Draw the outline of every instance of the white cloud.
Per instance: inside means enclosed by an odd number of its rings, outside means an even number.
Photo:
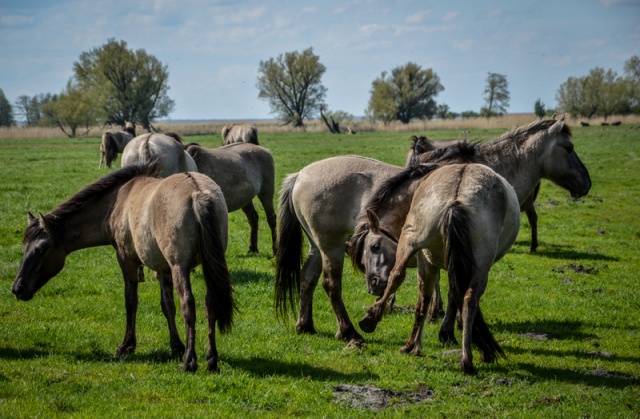
[[[452,11],[454,12],[449,12],[445,14],[443,18],[442,17],[443,22],[450,22],[456,19],[460,16],[461,13],[458,11]]]
[[[19,26],[27,24],[32,24],[34,21],[34,17],[26,16],[5,15],[7,16],[0,16],[0,25],[3,26],[11,26],[9,27]]]
[[[418,24],[424,22],[425,18],[430,14],[429,10],[422,10],[424,11],[417,12],[411,15],[405,17],[404,22],[408,24]]]

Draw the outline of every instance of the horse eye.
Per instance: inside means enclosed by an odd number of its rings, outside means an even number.
[[[376,252],[380,250],[380,244],[378,243],[376,243],[372,245],[372,250]]]

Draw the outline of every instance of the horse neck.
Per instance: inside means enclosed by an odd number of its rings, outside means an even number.
[[[490,167],[497,173],[504,177],[507,181],[515,190],[518,200],[521,204],[526,200],[533,191],[541,178],[542,164],[543,145],[540,141],[529,139],[512,140],[514,141],[505,140],[487,143],[480,149],[482,156]]]
[[[110,210],[106,209],[111,207],[106,200],[113,194],[109,193],[94,203],[76,211],[66,214],[64,220],[64,232],[62,238],[62,243],[67,254],[80,249],[110,244],[111,242],[106,229]]]
[[[398,187],[387,197],[382,205],[377,209],[376,214],[380,221],[380,225],[390,233],[397,239],[400,235],[410,208],[414,193],[421,179],[415,179],[406,182],[402,185]]]

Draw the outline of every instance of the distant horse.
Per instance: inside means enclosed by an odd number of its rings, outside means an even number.
[[[228,229],[227,211],[222,192],[211,179],[198,173],[181,173],[162,179],[158,178],[158,168],[153,164],[149,166],[134,165],[125,167],[106,176],[81,190],[50,213],[36,218],[30,214],[23,241],[24,254],[12,291],[19,300],[28,300],[50,279],[63,269],[66,256],[73,251],[94,246],[113,245],[124,278],[126,313],[126,330],[123,342],[117,349],[117,355],[132,353],[136,350],[136,315],[138,304],[138,270],[144,265],[157,272],[161,290],[161,306],[168,323],[171,347],[175,355],[184,354],[184,371],[194,371],[198,368],[195,344],[195,301],[191,290],[190,272],[201,263],[206,286],[205,309],[208,321],[209,348],[206,356],[209,371],[217,371],[218,355],[215,342],[215,322],[222,334],[231,330],[235,308],[235,301],[225,258]],[[176,310],[172,288],[179,294],[186,331],[186,348],[179,336],[175,321]]]
[[[135,125],[131,122],[126,122],[125,130],[110,129],[102,133],[102,139],[100,147],[101,157],[99,165],[100,169],[104,160],[106,159],[106,164],[109,169],[117,157],[117,154],[122,152],[129,141],[135,137]]]
[[[488,282],[488,274],[492,265],[505,255],[517,237],[520,221],[519,204],[515,192],[510,184],[486,165],[471,163],[467,164],[427,165],[413,166],[387,181],[373,193],[350,242],[349,253],[353,262],[365,272],[370,294],[382,295],[369,310],[359,324],[363,331],[372,333],[381,319],[388,301],[403,281],[409,260],[419,251],[419,302],[429,300],[442,268],[447,270],[450,284],[450,301],[462,311],[463,339],[460,367],[464,374],[478,374],[472,362],[471,342],[478,347],[485,362],[491,362],[504,353],[493,337],[480,311],[479,302]],[[401,351],[419,354],[427,308],[418,304],[412,339]]]
[[[276,216],[273,201],[275,186],[275,169],[273,157],[267,149],[253,144],[239,143],[212,149],[208,149],[192,143],[185,146],[186,152],[194,159],[199,172],[211,177],[220,187],[225,197],[229,213],[241,209],[245,214],[250,226],[250,239],[249,252],[258,252],[258,222],[259,216],[252,202],[253,198],[257,196],[263,206],[272,236],[272,252],[275,253],[276,231]]]
[[[315,162],[286,177],[280,190],[279,209],[278,243],[276,257],[275,296],[276,309],[284,318],[290,306],[295,311],[294,301],[298,296],[300,310],[296,326],[297,333],[315,333],[312,311],[313,294],[322,273],[322,285],[330,300],[338,322],[337,338],[349,341],[349,345],[361,345],[364,341],[349,319],[341,294],[345,246],[355,227],[358,215],[371,193],[386,179],[400,172],[403,168],[386,164],[376,160],[353,156],[338,156]],[[585,195],[591,186],[589,174],[573,149],[570,130],[563,120],[541,120],[516,129],[475,149],[490,167],[507,179],[514,188],[521,204],[533,193],[541,177],[551,180],[570,191],[573,197]],[[301,260],[303,245],[302,230],[309,241],[309,251],[302,267]],[[426,160],[435,158],[425,152]],[[432,304],[434,315],[438,305]]]
[[[162,177],[166,177],[172,174],[190,171],[198,171],[198,167],[192,157],[184,151],[184,147],[181,136],[176,133],[170,132],[165,134],[153,133],[143,134],[132,139],[123,151],[121,163],[123,167],[129,165],[142,163],[143,165],[157,159],[160,167],[160,173]]]
[[[539,244],[538,239],[538,232],[537,223],[538,217],[535,208],[535,201],[539,193],[540,187],[539,181],[532,194],[521,203],[521,211],[525,212],[531,229],[531,241],[529,253],[535,253]],[[459,140],[451,140],[432,142],[423,136],[419,137],[412,137],[413,143],[407,158],[406,167],[417,163],[421,154],[443,147],[455,144]]]
[[[223,140],[223,145],[227,145],[240,142],[249,143],[259,145],[258,138],[258,133],[257,129],[254,125],[245,123],[246,124],[229,124],[224,126],[221,132]]]

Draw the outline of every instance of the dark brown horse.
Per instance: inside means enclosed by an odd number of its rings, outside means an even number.
[[[215,342],[215,323],[223,334],[231,330],[235,305],[232,287],[225,260],[225,251],[227,244],[227,211],[222,192],[211,179],[198,173],[180,173],[164,179],[158,178],[158,169],[155,165],[145,166],[133,165],[115,171],[83,189],[48,214],[35,217],[29,214],[28,225],[24,235],[24,255],[12,289],[19,300],[30,300],[45,283],[63,269],[66,257],[70,252],[94,246],[113,245],[124,278],[126,313],[126,332],[117,354],[134,353],[136,346],[136,315],[138,304],[139,271],[143,265],[155,270],[161,286],[161,307],[169,325],[170,345],[175,355],[184,354],[184,371],[195,371],[197,367],[195,340],[195,301],[191,289],[190,272],[201,263],[206,285],[205,307],[209,328],[208,333],[209,347],[206,358],[210,372],[218,369],[218,354]],[[179,296],[186,330],[186,348],[179,336],[175,321],[176,310],[173,293],[173,287]]]
[[[122,153],[125,147],[135,136],[135,125],[131,122],[126,122],[124,130],[111,129],[103,132],[102,139],[100,147],[101,157],[99,165],[100,169],[104,160],[106,159],[106,164],[109,169],[117,157],[117,153]]]

